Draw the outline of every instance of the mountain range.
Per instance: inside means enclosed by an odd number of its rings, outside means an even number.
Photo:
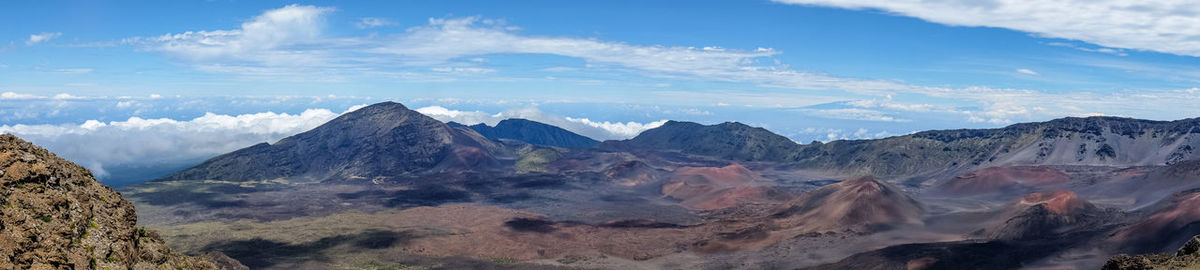
[[[801,144],[764,129],[733,122],[708,125],[673,120],[630,139],[599,142],[554,126],[521,119],[504,120],[495,126],[443,123],[390,101],[349,112],[308,132],[224,154],[162,178],[120,189],[137,207],[143,223],[189,254],[223,254],[252,268],[457,266],[469,268],[671,268],[736,269],[791,268],[834,269],[923,269],[1100,268],[1112,255],[1168,252],[1199,234],[1200,162],[1193,149],[1199,146],[1200,120],[1154,121],[1112,117],[1065,118],[993,129],[928,131],[880,139]]]

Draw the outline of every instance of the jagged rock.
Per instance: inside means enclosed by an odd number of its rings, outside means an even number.
[[[0,269],[218,269],[217,265],[210,261],[172,252],[157,235],[136,226],[137,218],[132,204],[108,187],[95,180],[88,170],[58,157],[45,150],[11,135],[0,135],[0,167],[5,172],[0,178]]]
[[[1195,236],[1178,250],[1174,255],[1168,254],[1155,254],[1133,255],[1120,254],[1111,258],[1102,268],[1104,270],[1138,270],[1161,269],[1200,269],[1200,236]]]
[[[1194,237],[1190,240],[1182,247],[1177,251],[1176,256],[1181,256],[1196,255],[1199,250],[1200,252],[1200,236],[1196,236],[1198,237]]]

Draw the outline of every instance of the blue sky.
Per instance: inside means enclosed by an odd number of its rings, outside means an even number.
[[[1168,1],[872,1],[782,0],[778,1],[517,1],[398,1],[376,2],[338,1],[53,1],[0,3],[0,115],[0,131],[29,138],[94,169],[118,162],[84,146],[103,140],[114,147],[134,147],[123,162],[189,160],[296,133],[360,105],[393,99],[444,121],[493,123],[507,117],[523,117],[555,124],[598,139],[624,139],[667,119],[714,123],[736,121],[764,127],[798,141],[878,138],[929,129],[992,127],[1071,116],[1110,115],[1166,120],[1200,116],[1198,80],[1200,76],[1200,7]],[[225,131],[205,136],[230,136],[220,145],[187,134],[200,127]],[[147,146],[129,137],[161,139],[161,145]],[[170,154],[181,146],[193,150],[186,155]]]

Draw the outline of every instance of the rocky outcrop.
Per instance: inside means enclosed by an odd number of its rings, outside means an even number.
[[[137,218],[132,204],[108,187],[95,180],[88,170],[11,135],[0,135],[0,250],[0,269],[218,269],[214,262],[172,252],[154,232],[136,227]]]
[[[1129,255],[1123,254],[1112,257],[1102,268],[1104,270],[1139,270],[1162,269],[1200,269],[1200,236],[1195,236],[1185,244],[1174,254],[1157,254]]]

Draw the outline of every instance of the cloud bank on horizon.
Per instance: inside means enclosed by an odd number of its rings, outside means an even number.
[[[103,180],[109,176],[106,168],[117,166],[142,166],[165,165],[183,162],[193,162],[260,143],[273,143],[283,138],[312,129],[341,115],[359,109],[367,104],[359,104],[336,113],[328,109],[307,109],[296,114],[267,112],[230,115],[206,112],[201,116],[185,120],[133,117],[123,120],[110,121],[88,120],[78,124],[28,124],[0,125],[0,134],[13,134],[42,146],[63,157],[90,169]],[[494,125],[501,120],[511,118],[523,118],[550,124],[596,139],[628,139],[647,129],[659,126],[666,120],[647,123],[628,122],[622,123],[594,122],[584,118],[575,118],[550,114],[533,107],[528,107],[491,114],[480,111],[464,111],[448,109],[440,106],[427,106],[415,110],[444,122],[454,121],[465,124],[485,124]]]
[[[588,118],[576,118],[552,115],[541,111],[535,107],[516,108],[493,114],[481,111],[465,111],[448,109],[440,106],[427,106],[415,110],[443,122],[455,122],[467,125],[482,124],[494,126],[502,120],[514,118],[522,118],[556,126],[578,134],[602,141],[628,139],[634,137],[643,131],[661,126],[668,120],[661,120],[645,123],[631,122],[611,122],[607,121],[601,122],[589,120]]]

